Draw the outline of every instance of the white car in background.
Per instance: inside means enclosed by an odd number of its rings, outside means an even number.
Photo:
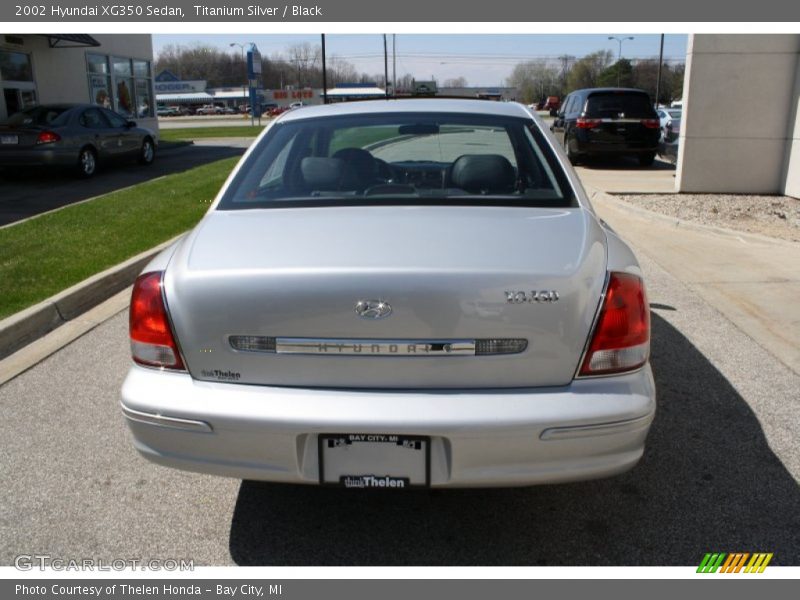
[[[682,117],[682,108],[669,107],[659,106],[656,110],[660,123],[661,138],[662,142],[666,136],[668,126],[674,121],[680,121]]]

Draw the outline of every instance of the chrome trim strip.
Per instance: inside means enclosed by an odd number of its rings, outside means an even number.
[[[646,118],[601,118],[600,121],[604,123],[634,123],[638,124],[645,120],[651,120]],[[653,120],[657,119],[652,119]]]
[[[375,339],[285,338],[277,337],[275,353],[280,354],[297,354],[335,356],[396,356],[410,357],[449,356],[475,356],[475,341],[460,339],[455,340]]]
[[[209,423],[202,421],[192,420],[149,413],[133,410],[121,404],[123,415],[130,420],[147,424],[202,433],[213,433],[213,428]]]
[[[616,422],[586,425],[550,428],[544,430],[539,436],[541,440],[546,441],[601,436],[618,434],[643,428],[648,426],[653,421],[653,415],[651,414],[646,416],[628,420]]]

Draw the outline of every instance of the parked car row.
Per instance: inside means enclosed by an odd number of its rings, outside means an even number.
[[[205,116],[212,115],[221,115],[250,114],[251,108],[249,104],[242,104],[235,108],[218,104],[207,104],[199,107],[185,106],[158,106],[156,113],[158,117],[167,117],[197,115]],[[276,116],[284,112],[305,106],[304,102],[295,102],[287,106],[280,106],[275,103],[265,103],[260,106],[260,112],[255,113],[259,115]]]
[[[228,115],[239,114],[239,111],[227,106],[224,106],[216,104],[208,104],[201,107],[196,110],[195,114],[200,115]]]

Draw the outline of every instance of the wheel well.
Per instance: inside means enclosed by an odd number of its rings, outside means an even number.
[[[86,144],[80,148],[79,153],[80,157],[80,153],[87,149],[91,150],[95,156],[96,160],[98,156],[98,152],[96,148],[91,144]]]

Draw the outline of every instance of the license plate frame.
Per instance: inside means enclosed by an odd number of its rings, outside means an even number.
[[[0,136],[0,144],[5,145],[19,145],[19,136],[15,134],[4,134]]]
[[[431,459],[431,440],[430,436],[376,433],[326,433],[317,435],[319,470],[319,482],[320,486],[353,489],[385,489],[395,491],[405,489],[424,489],[430,487]],[[369,449],[381,448],[381,454],[392,453],[395,446],[399,452],[393,457],[399,462],[422,462],[414,467],[413,472],[405,471],[383,472],[384,468],[379,464],[369,465]],[[346,451],[353,452],[352,456],[346,458],[363,460],[364,464],[363,468],[352,468],[355,472],[342,472],[343,467],[336,462],[341,460],[341,455],[337,458],[337,448],[349,447]],[[402,456],[403,452],[421,452],[421,454]]]

